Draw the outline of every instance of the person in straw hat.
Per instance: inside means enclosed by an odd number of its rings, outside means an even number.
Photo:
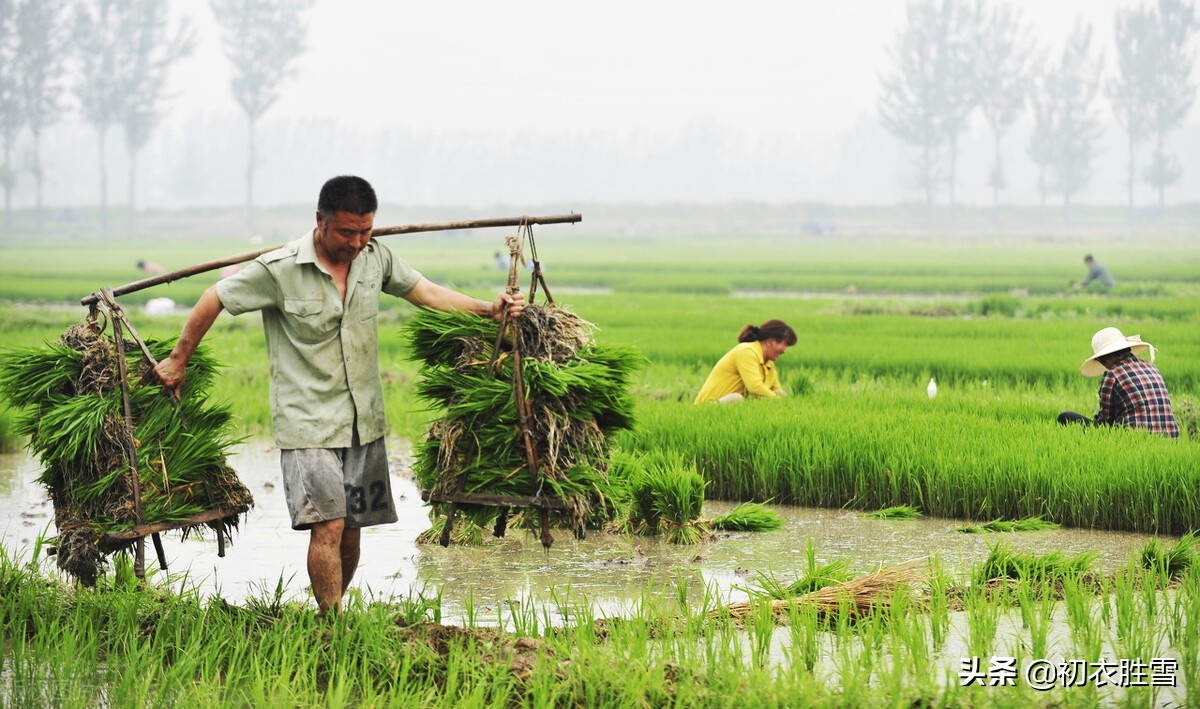
[[[1174,417],[1167,388],[1158,369],[1152,363],[1155,357],[1155,348],[1137,335],[1126,336],[1116,327],[1107,327],[1096,332],[1092,339],[1093,355],[1082,363],[1080,370],[1083,375],[1089,377],[1103,376],[1099,390],[1099,411],[1094,420],[1072,411],[1062,412],[1058,417],[1059,424],[1075,422],[1094,425],[1118,425],[1140,428],[1172,438],[1179,438],[1179,429]],[[1148,354],[1149,361],[1137,357]]]

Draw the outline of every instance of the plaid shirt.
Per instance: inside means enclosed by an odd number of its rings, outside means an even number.
[[[1174,418],[1167,389],[1159,372],[1154,365],[1130,354],[1112,369],[1105,372],[1099,390],[1099,412],[1096,418],[1097,423],[1132,426],[1174,438],[1179,438],[1179,428]]]

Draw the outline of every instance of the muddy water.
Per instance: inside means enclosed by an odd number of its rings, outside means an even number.
[[[555,597],[588,598],[598,610],[618,614],[652,587],[673,595],[685,589],[693,600],[709,588],[734,601],[746,597],[741,590],[765,573],[787,582],[801,575],[806,564],[806,541],[811,537],[819,561],[850,558],[854,572],[870,572],[883,565],[936,555],[950,569],[968,567],[987,557],[989,540],[1002,539],[1021,551],[1100,552],[1099,566],[1115,570],[1150,538],[1146,535],[1078,530],[971,536],[957,532],[958,520],[874,521],[846,511],[777,506],[787,525],[776,532],[724,534],[708,544],[683,548],[652,539],[593,533],[581,542],[565,531],[556,531],[556,542],[547,553],[530,532],[510,529],[508,537],[473,548],[416,545],[416,536],[429,527],[428,514],[408,473],[401,442],[391,442],[393,484],[400,522],[364,530],[362,560],[353,586],[368,597],[387,598],[425,589],[427,593],[441,592],[446,615],[454,618],[471,602],[482,616],[513,612],[512,600],[551,606]],[[282,578],[288,598],[310,602],[305,562],[308,534],[290,529],[279,473],[278,451],[260,442],[241,446],[231,461],[258,502],[221,559],[213,536],[181,542],[175,532],[163,535],[171,578],[235,602],[273,589]],[[53,507],[36,481],[39,465],[25,455],[0,456],[0,541],[7,552],[28,559],[39,532],[52,533]],[[729,503],[709,503],[704,513],[714,515],[729,510]],[[151,550],[146,565],[156,567]]]

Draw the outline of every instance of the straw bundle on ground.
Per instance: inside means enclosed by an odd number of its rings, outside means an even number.
[[[86,323],[70,328],[58,342],[41,347],[12,350],[0,357],[0,394],[22,412],[17,424],[20,433],[29,437],[29,447],[45,467],[39,480],[49,491],[55,507],[57,564],[89,586],[103,570],[106,555],[127,548],[134,540],[113,541],[104,535],[129,530],[137,525],[128,447],[130,439],[125,420],[115,342]],[[254,504],[251,495],[226,462],[226,451],[236,441],[230,437],[230,412],[225,408],[208,404],[206,394],[217,365],[202,349],[191,359],[181,404],[162,395],[160,386],[142,383],[149,363],[128,357],[131,407],[143,524],[179,523],[208,510],[245,511]],[[152,341],[147,345],[156,358],[166,357],[174,343]],[[223,532],[238,522],[235,516],[206,523]],[[134,343],[126,343],[126,352],[139,352]]]
[[[421,311],[405,328],[413,359],[423,363],[418,395],[445,414],[432,425],[426,441],[417,446],[413,470],[422,488],[438,496],[475,495],[531,496],[541,494],[566,501],[572,526],[581,529],[594,509],[608,509],[613,496],[608,478],[609,434],[633,426],[633,401],[628,392],[630,378],[643,361],[634,349],[596,346],[591,325],[570,311],[555,305],[528,305],[519,319],[512,321],[521,358],[521,379],[531,412],[524,422],[520,419],[514,391],[514,358],[507,342],[494,354],[499,324],[491,320],[455,312]],[[521,423],[528,432],[536,453],[537,477],[531,474]],[[488,365],[495,359],[494,374]]]
[[[912,560],[856,579],[823,587],[815,591],[792,598],[764,601],[749,601],[737,603],[711,612],[714,617],[732,616],[735,620],[743,621],[762,603],[769,604],[777,620],[786,620],[794,609],[815,608],[819,618],[823,620],[835,619],[845,614],[852,620],[874,613],[889,612],[893,601],[901,595],[910,599],[914,597],[917,585],[929,582],[928,562],[922,560]]]

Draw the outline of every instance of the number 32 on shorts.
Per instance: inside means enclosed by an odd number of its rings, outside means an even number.
[[[345,485],[345,492],[347,511],[353,514],[362,514],[368,511],[368,496],[370,500],[370,512],[388,509],[386,487],[382,481],[374,481],[368,487]]]

